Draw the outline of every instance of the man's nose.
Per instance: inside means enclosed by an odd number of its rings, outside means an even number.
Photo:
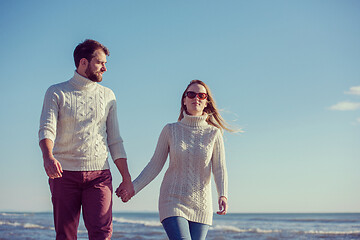
[[[105,72],[107,71],[107,69],[105,65],[102,66],[102,71]]]

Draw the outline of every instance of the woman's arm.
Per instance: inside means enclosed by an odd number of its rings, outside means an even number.
[[[222,215],[226,214],[228,207],[227,203],[228,189],[228,180],[226,164],[225,157],[225,151],[223,139],[221,131],[219,130],[216,136],[216,137],[213,150],[212,161],[211,159],[212,165],[212,170],[219,198],[219,210],[218,214]]]
[[[136,194],[140,191],[147,185],[159,174],[163,167],[165,163],[168,156],[169,148],[169,140],[170,132],[169,125],[166,125],[163,129],[159,137],[156,149],[150,161],[147,165],[133,182],[134,190],[134,194]],[[120,196],[120,191],[123,190],[118,188],[116,191],[116,195]]]

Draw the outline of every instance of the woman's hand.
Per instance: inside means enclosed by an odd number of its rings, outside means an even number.
[[[219,215],[225,215],[227,212],[228,205],[227,202],[227,198],[225,196],[221,196],[219,199],[218,203],[219,205],[219,211],[216,213]]]

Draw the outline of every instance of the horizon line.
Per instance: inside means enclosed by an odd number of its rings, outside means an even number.
[[[360,214],[360,211],[352,211],[340,212],[341,211],[334,212],[330,212],[321,211],[317,212],[229,212],[226,214]],[[53,213],[53,211],[27,211],[7,210],[0,210],[0,213]],[[117,214],[126,213],[132,213],[137,214],[141,213],[158,214],[158,212],[156,211],[114,211],[112,212]],[[216,215],[216,212],[214,212],[214,215]]]

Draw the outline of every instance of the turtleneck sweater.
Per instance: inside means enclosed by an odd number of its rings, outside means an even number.
[[[163,129],[159,137],[156,149],[150,161],[140,174],[133,182],[136,195],[140,191],[156,177],[162,169],[167,159],[170,155],[169,166],[165,173],[160,189],[159,204],[159,210],[160,222],[168,217],[175,216],[183,217],[190,221],[211,225],[213,213],[211,191],[211,172],[213,173],[218,195],[227,197],[227,190],[228,186],[223,139],[221,130],[211,125],[206,122],[207,114],[200,116],[191,116],[184,113],[184,118],[179,122],[167,124]]]
[[[108,148],[114,161],[119,158],[126,158],[123,142],[119,131],[116,106],[116,99],[114,93],[110,89],[100,85],[82,76],[75,71],[74,76],[68,81],[53,85],[49,87],[45,95],[40,121],[39,136],[39,141],[46,138],[52,140],[54,144],[53,153],[54,157],[61,163],[63,170],[76,171],[89,171],[109,169],[108,156]]]

